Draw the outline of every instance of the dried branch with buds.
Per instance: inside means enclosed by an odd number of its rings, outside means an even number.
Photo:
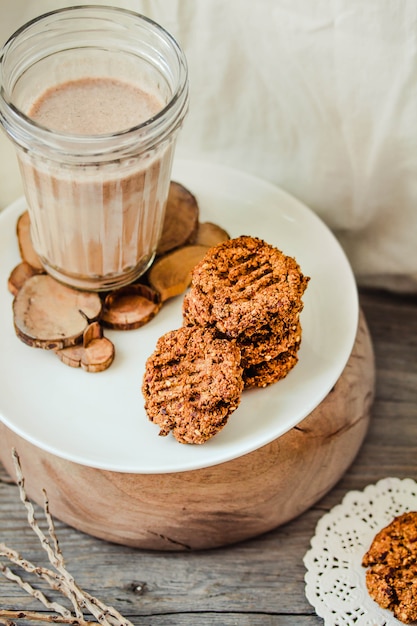
[[[40,621],[53,623],[68,624],[75,626],[88,626],[99,623],[104,626],[134,626],[131,622],[125,618],[115,609],[106,605],[98,599],[88,593],[81,588],[66,568],[56,533],[53,519],[49,509],[49,500],[44,489],[44,512],[48,530],[47,535],[42,531],[35,516],[34,508],[27,496],[25,489],[25,482],[17,452],[14,448],[12,452],[20,498],[25,507],[29,524],[46,552],[53,569],[35,565],[22,557],[19,553],[0,542],[0,557],[6,558],[11,564],[15,565],[28,574],[47,583],[50,589],[63,595],[71,603],[71,610],[55,601],[50,601],[42,592],[13,571],[5,563],[0,562],[0,571],[8,579],[16,583],[30,595],[40,601],[49,612],[41,612],[0,609],[0,624],[7,626],[13,626],[17,620]],[[90,621],[85,617],[86,612],[94,618]]]

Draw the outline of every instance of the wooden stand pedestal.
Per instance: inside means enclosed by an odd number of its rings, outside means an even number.
[[[372,346],[365,320],[362,314],[353,351],[344,371],[333,389],[319,406],[297,426],[269,444],[247,455],[210,468],[167,474],[130,474],[99,470],[67,461],[44,451],[26,441],[0,423],[0,459],[10,475],[15,477],[10,448],[15,447],[20,457],[29,497],[42,505],[42,488],[47,490],[52,515],[73,527],[102,539],[138,548],[158,550],[185,550],[210,548],[226,545],[256,536],[291,520],[316,503],[342,476],[354,459],[366,434],[374,391],[375,372]]]

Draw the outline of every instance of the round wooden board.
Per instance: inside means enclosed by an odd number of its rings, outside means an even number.
[[[372,344],[364,316],[361,311],[357,336],[350,359],[336,385],[320,405],[298,425],[271,443],[249,454],[215,466],[198,470],[164,474],[132,474],[106,471],[73,463],[46,452],[23,439],[0,423],[0,459],[11,476],[15,478],[11,450],[15,446],[20,458],[28,496],[39,504],[43,503],[42,489],[47,489],[52,515],[73,527],[102,539],[138,548],[158,550],[191,550],[218,547],[254,537],[289,521],[308,509],[328,492],[342,476],[355,458],[366,433],[374,394],[375,372]]]

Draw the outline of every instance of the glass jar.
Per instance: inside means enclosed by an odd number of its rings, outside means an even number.
[[[10,37],[0,55],[0,122],[15,145],[29,211],[33,244],[47,272],[58,280],[76,288],[100,291],[113,289],[132,282],[145,272],[154,258],[162,228],[176,138],[188,108],[188,73],[184,53],[171,35],[158,24],[136,13],[118,8],[99,6],[84,6],[52,11],[26,24]],[[49,124],[49,118],[37,118],[34,112],[54,94],[70,90],[77,86],[76,114],[82,121],[81,128],[73,125],[71,104],[59,110],[50,99],[50,109],[60,118]],[[140,107],[124,92],[116,93],[118,87],[143,94],[158,105],[139,114]],[[118,127],[128,105],[138,116],[125,127]],[[107,116],[103,127],[94,128],[103,115],[103,108]],[[103,89],[93,97],[90,89],[94,83]],[[88,114],[84,119],[77,107],[82,102]],[[109,130],[105,124],[116,123],[117,130]]]

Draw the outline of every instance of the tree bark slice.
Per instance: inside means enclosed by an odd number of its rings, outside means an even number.
[[[23,261],[15,267],[12,271],[8,279],[8,288],[10,292],[14,297],[26,281],[33,276],[46,272],[37,269],[25,261]]]
[[[208,249],[206,246],[196,245],[191,245],[182,247],[167,254],[154,262],[148,273],[148,280],[150,284],[160,295],[162,302],[181,294],[188,288],[191,282],[191,273],[196,264],[204,257]]]
[[[102,304],[98,294],[89,292],[82,292],[63,285],[46,274],[40,274],[31,277],[26,281],[16,295],[13,303],[14,325],[17,336],[29,346],[51,350],[61,349],[79,343],[85,330],[91,322],[97,320],[101,314]]]
[[[199,224],[195,242],[193,242],[197,245],[201,245],[206,246],[210,248],[230,239],[230,235],[223,228],[216,224],[209,222],[204,222]]]
[[[113,344],[110,340],[103,336],[103,330],[99,322],[95,321],[84,330],[82,344],[72,346],[56,351],[57,355],[64,364],[77,368],[81,367],[84,371],[97,373],[106,370],[114,360],[115,348]]]
[[[161,237],[157,249],[157,255],[160,256],[174,249],[187,244],[193,243],[197,232],[199,216],[199,207],[195,196],[187,189],[179,183],[172,181],[170,187]]]
[[[30,229],[31,229],[30,220],[28,211],[26,211],[18,218],[16,230],[19,248],[21,258],[35,269],[39,271],[44,271],[44,268],[37,253],[36,252],[33,246]]]
[[[149,322],[158,312],[162,305],[160,294],[148,286],[137,283],[138,284],[128,285],[108,294],[105,298],[101,320],[106,327],[118,330],[129,330],[138,328]]]

